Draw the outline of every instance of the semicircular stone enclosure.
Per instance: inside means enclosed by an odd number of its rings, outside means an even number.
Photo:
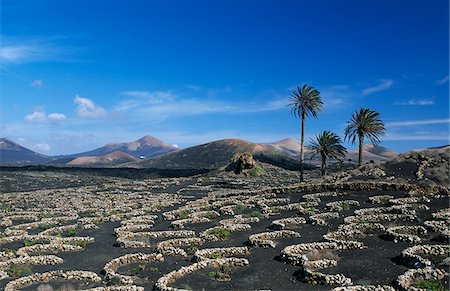
[[[52,179],[40,175],[23,180],[22,190],[4,191],[0,196],[0,289],[5,290],[329,290],[448,290],[450,215],[448,190],[430,188],[419,191],[407,185],[367,182],[340,184],[297,184],[289,177],[268,180],[264,177],[241,177],[205,175],[183,178],[131,179],[112,177],[103,177],[93,184],[91,176],[88,183],[65,183],[64,177],[51,189],[33,187],[33,179]],[[18,178],[2,176],[2,183]]]

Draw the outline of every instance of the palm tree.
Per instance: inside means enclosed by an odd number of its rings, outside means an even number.
[[[358,165],[361,166],[363,158],[363,152],[364,138],[366,137],[375,145],[380,142],[379,136],[384,135],[386,130],[383,122],[380,117],[380,114],[374,110],[367,108],[361,108],[354,113],[353,112],[351,119],[347,124],[348,124],[345,130],[345,139],[351,141],[354,145],[357,137],[359,140],[359,146]]]
[[[338,160],[346,155],[347,151],[345,147],[341,145],[341,138],[335,133],[327,130],[322,132],[317,136],[315,140],[311,139],[310,147],[315,153],[311,156],[311,160],[316,154],[320,154],[322,159],[321,172],[322,176],[326,176],[327,168],[326,163],[328,157],[334,158]]]
[[[298,87],[291,92],[291,96],[289,105],[291,108],[291,113],[296,117],[301,118],[301,140],[300,163],[300,181],[303,182],[304,162],[304,141],[305,121],[306,117],[310,117],[311,116],[317,118],[317,115],[322,109],[323,102],[319,91],[315,90],[312,86],[305,85],[304,84],[302,88]]]

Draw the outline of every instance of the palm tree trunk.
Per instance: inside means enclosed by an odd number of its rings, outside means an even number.
[[[363,161],[363,148],[364,140],[364,136],[359,136],[359,147],[358,162],[358,166],[361,166]]]
[[[301,140],[300,159],[300,182],[303,182],[304,180],[304,174],[303,176],[304,168],[304,135],[305,123],[305,119],[306,117],[304,112],[303,111],[301,118],[302,119],[301,126]]]
[[[322,155],[322,165],[321,169],[322,177],[325,176],[327,171],[326,166],[326,159],[327,159],[325,155]]]

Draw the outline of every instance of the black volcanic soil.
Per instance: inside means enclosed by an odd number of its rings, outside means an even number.
[[[250,264],[242,268],[235,268],[232,273],[232,280],[227,282],[218,281],[208,275],[209,269],[200,270],[175,282],[174,287],[190,288],[194,290],[248,290],[253,289],[288,290],[330,290],[330,286],[312,286],[299,281],[299,267],[292,266],[279,260],[280,253],[283,248],[289,245],[307,242],[322,241],[322,236],[329,231],[335,230],[343,221],[344,217],[352,214],[355,209],[375,206],[367,202],[369,196],[381,194],[389,194],[402,198],[406,193],[394,192],[370,192],[370,193],[352,192],[345,196],[331,197],[324,197],[319,208],[323,212],[326,202],[348,199],[359,200],[361,207],[351,207],[351,210],[341,212],[339,219],[330,220],[328,226],[304,225],[295,230],[301,234],[300,238],[279,239],[276,248],[252,247],[250,256],[242,256],[249,260]],[[337,266],[321,270],[323,273],[336,274],[341,273],[351,278],[355,283],[374,284],[393,284],[397,277],[409,269],[397,260],[402,250],[413,245],[408,243],[397,243],[384,239],[381,234],[375,234],[364,239],[367,249],[361,250],[345,250],[334,253],[340,258]],[[126,249],[115,246],[114,228],[120,223],[103,223],[98,230],[82,231],[79,235],[88,235],[95,238],[95,242],[87,245],[83,252],[75,253],[61,253],[57,255],[64,259],[64,263],[56,266],[31,266],[33,272],[43,272],[57,269],[62,270],[88,270],[100,274],[105,264],[109,261],[124,254],[138,252],[151,253],[154,249]],[[140,270],[138,264],[132,264],[119,269],[119,273],[137,276],[137,284],[151,290],[157,279],[164,274],[192,263],[189,258],[165,256],[165,262],[145,264],[145,270]],[[295,211],[289,211],[252,224],[252,230],[232,233],[231,237],[224,241],[206,243],[199,248],[248,245],[248,237],[252,234],[267,231],[271,221],[284,217],[290,217],[298,215]],[[24,290],[34,290],[50,286],[57,290],[67,290],[91,287],[96,285],[77,282],[53,282],[36,284]],[[431,217],[431,213],[448,206],[448,198],[433,199],[428,205],[431,209],[427,211],[419,211],[418,220],[415,224]],[[170,222],[158,219],[152,230],[161,230],[170,229]],[[199,232],[211,226],[211,224],[194,224],[185,228]],[[424,238],[423,243],[435,243],[435,235],[432,233]],[[300,201],[301,194],[280,195],[291,198],[291,202]],[[21,247],[19,242],[1,247],[16,248]],[[4,279],[0,284],[0,289],[9,281]],[[403,224],[403,221],[389,224]],[[221,215],[220,220],[227,217]]]

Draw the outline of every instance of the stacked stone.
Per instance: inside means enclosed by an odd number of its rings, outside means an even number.
[[[306,224],[306,219],[302,217],[290,217],[288,218],[284,218],[272,221],[272,223],[270,227],[280,230],[288,228],[292,228],[296,227],[300,225]]]
[[[327,225],[326,219],[327,220],[334,219],[338,219],[339,217],[339,213],[337,212],[325,212],[321,213],[312,215],[308,218],[308,222],[312,224],[315,224],[323,226]]]
[[[209,248],[203,249],[196,251],[194,255],[194,259],[198,262],[209,259],[211,259],[211,256],[215,255],[219,255],[223,257],[233,256],[240,255],[249,255],[251,250],[247,247],[224,247],[222,248]]]
[[[87,281],[95,283],[101,282],[101,279],[96,273],[87,271],[77,271],[79,270],[65,272],[60,270],[41,273],[35,273],[35,274],[17,279],[10,282],[5,286],[5,291],[14,291],[30,286],[35,283],[40,282],[46,282],[60,280],[72,280]]]
[[[225,258],[223,259],[211,259],[205,260],[183,267],[178,270],[173,271],[169,273],[158,279],[155,285],[156,290],[166,291],[170,291],[181,290],[168,286],[177,280],[194,272],[208,267],[214,268],[218,268],[224,266],[243,267],[249,264],[248,259],[234,258]]]
[[[270,247],[275,248],[276,246],[275,242],[273,240],[281,238],[294,238],[301,237],[301,235],[297,232],[289,230],[282,230],[278,231],[266,232],[250,235],[249,238],[249,242],[253,245],[264,247]]]
[[[344,210],[344,205],[355,206],[360,206],[360,204],[358,201],[354,200],[341,200],[343,201],[339,201],[331,202],[327,203],[326,206],[330,211],[335,211],[339,212]]]
[[[425,268],[417,269],[411,269],[401,275],[397,278],[397,282],[399,286],[407,290],[418,290],[416,291],[423,290],[418,288],[414,287],[414,284],[419,281],[424,279],[429,280],[441,280],[449,274],[443,270],[439,269],[435,269],[430,267]]]
[[[373,204],[385,204],[389,203],[389,200],[394,199],[394,196],[390,195],[377,195],[369,197],[369,201]]]
[[[133,278],[134,277],[122,275],[115,272],[120,267],[133,263],[163,262],[165,257],[160,253],[145,254],[143,253],[135,253],[133,254],[128,254],[114,259],[107,263],[103,269],[105,273],[105,279],[110,280],[113,278],[118,278],[122,284],[128,284],[130,285],[134,283]]]
[[[448,257],[450,254],[450,245],[443,245],[437,244],[435,245],[418,245],[410,247],[402,251],[401,256],[405,263],[408,265],[416,267],[419,266],[426,266],[428,267],[432,265],[432,261],[423,256],[443,256]]]
[[[422,239],[418,236],[427,234],[427,230],[424,227],[420,226],[394,226],[396,227],[391,227],[386,230],[386,235],[396,243],[400,241],[404,242],[415,243],[420,243]]]

